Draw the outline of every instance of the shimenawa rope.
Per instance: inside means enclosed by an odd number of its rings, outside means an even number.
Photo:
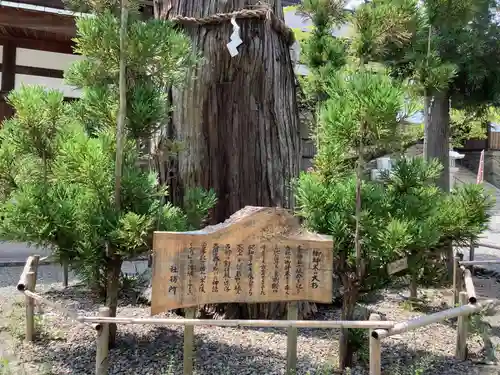
[[[287,26],[284,21],[283,21],[276,16],[268,4],[263,3],[259,3],[251,9],[243,9],[228,13],[219,13],[200,18],[183,16],[175,16],[171,18],[171,21],[182,24],[189,25],[203,25],[218,24],[230,21],[232,18],[241,19],[265,19],[277,33],[283,36],[289,45],[293,44],[295,40],[295,37],[292,29]]]

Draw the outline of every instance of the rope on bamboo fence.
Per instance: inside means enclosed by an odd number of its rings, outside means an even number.
[[[82,322],[82,320],[79,314],[64,307],[47,299],[36,293],[32,292],[28,290],[24,290],[23,293],[30,298],[31,298],[42,304],[46,305],[56,310],[77,322]],[[95,324],[90,324],[84,321],[83,323],[87,325],[92,326],[92,328],[99,331],[101,327],[100,323]]]
[[[285,24],[286,23],[275,15],[271,7],[265,3],[260,2],[251,8],[247,8],[227,13],[218,13],[200,18],[176,15],[170,18],[171,21],[177,23],[185,25],[195,25],[199,26],[208,25],[213,25],[231,21],[231,19],[264,19],[271,27],[276,32],[284,37],[288,45],[292,45],[295,41],[295,36],[293,30]]]

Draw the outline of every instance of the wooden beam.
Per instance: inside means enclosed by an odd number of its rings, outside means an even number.
[[[15,44],[11,43],[3,44],[3,50],[2,69],[1,67],[2,75],[2,81],[0,89],[2,91],[9,91],[15,88],[15,77],[16,55],[16,48]]]
[[[15,65],[15,74],[20,74],[38,76],[52,78],[57,78],[61,79],[64,78],[64,72],[61,70],[37,67],[25,66]],[[2,70],[4,64],[0,64],[0,70]]]
[[[10,7],[0,5],[0,26],[27,29],[35,31],[41,31],[48,32],[71,38],[76,35],[76,30],[74,17],[70,16],[56,14]]]
[[[47,7],[57,9],[63,9],[65,8],[64,4],[62,0],[8,0],[15,3],[16,3],[32,5],[37,6]]]
[[[64,78],[64,72],[60,70],[36,67],[24,66],[16,66],[15,70],[16,74],[21,74],[37,76],[53,78],[57,78],[61,79]]]
[[[32,5],[45,7],[57,9],[64,9],[66,8],[63,1],[61,0],[8,0],[15,3],[16,3]],[[143,0],[139,3],[146,6],[153,6],[153,0]]]
[[[73,54],[75,52],[73,51],[74,43],[72,42],[67,42],[48,40],[33,39],[13,37],[9,36],[0,36],[0,45],[4,45],[10,43],[14,43],[18,48],[22,48],[61,53],[69,54]]]

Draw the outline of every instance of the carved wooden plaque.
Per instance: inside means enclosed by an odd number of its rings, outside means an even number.
[[[330,303],[332,299],[333,242],[330,237],[303,231],[297,219],[285,210],[277,208],[246,207],[233,215],[223,223],[192,232],[155,232],[151,313],[154,315],[168,310],[206,304],[240,302],[247,303],[307,300],[317,302]]]

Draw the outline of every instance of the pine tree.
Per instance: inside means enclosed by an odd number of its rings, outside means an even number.
[[[321,233],[331,234],[334,238],[334,272],[341,278],[344,289],[342,319],[351,320],[360,290],[368,285],[374,287],[387,277],[386,264],[402,256],[411,256],[410,274],[416,274],[421,268],[424,260],[440,242],[463,238],[464,233],[477,235],[487,219],[483,216],[491,204],[480,187],[476,186],[447,198],[434,184],[443,169],[436,161],[426,163],[419,159],[409,160],[403,158],[396,162],[393,175],[385,174],[382,183],[367,180],[364,166],[380,149],[386,153],[401,150],[408,139],[405,133],[405,116],[411,115],[416,108],[412,103],[413,83],[409,80],[402,80],[391,70],[386,70],[378,64],[390,50],[401,50],[411,45],[420,21],[411,2],[399,1],[396,6],[363,6],[355,11],[351,19],[355,32],[346,49],[345,66],[333,68],[327,61],[320,62],[314,69],[310,81],[313,89],[320,88],[321,95],[312,97],[319,98],[317,122],[313,132],[318,152],[314,160],[314,169],[300,178],[296,190],[300,213],[309,227]],[[351,366],[356,333],[343,329],[340,340],[340,364],[342,369]],[[461,217],[460,230],[439,214],[450,209],[458,195],[463,198],[454,215]],[[326,55],[325,49],[331,48],[314,32],[307,44],[321,57]],[[338,8],[328,1],[309,1],[304,6],[316,5],[321,8],[311,9],[313,13],[327,12]],[[463,217],[467,210],[474,211],[474,218],[466,225]],[[464,202],[475,203],[465,209]]]
[[[152,20],[142,21],[135,5],[104,1],[91,3],[92,15],[77,19],[76,51],[85,57],[66,72],[66,81],[82,90],[83,96],[78,102],[64,104],[62,93],[55,91],[46,92],[41,88],[23,88],[10,94],[9,99],[17,114],[6,123],[1,131],[0,153],[13,163],[0,165],[6,178],[2,181],[3,204],[1,208],[4,218],[1,231],[9,238],[52,247],[60,259],[68,260],[77,272],[90,282],[105,287],[106,302],[115,317],[123,261],[148,252],[151,248],[153,230],[187,230],[202,225],[209,209],[217,202],[213,192],[199,189],[186,193],[186,197],[195,198],[196,202],[187,200],[182,209],[164,201],[167,186],[159,186],[156,174],[141,167],[139,162],[142,151],[141,142],[151,137],[168,118],[166,86],[180,85],[197,59],[191,51],[189,39],[168,22]],[[109,340],[114,343],[116,331],[113,326]]]
[[[376,27],[373,16],[385,9],[400,10],[403,15],[412,21],[412,27],[407,30],[411,33],[411,42],[401,46],[388,46],[382,55],[377,56],[377,60],[389,66],[397,77],[411,78],[424,97],[425,140],[424,152],[427,159],[437,158],[444,167],[438,185],[445,191],[449,191],[449,146],[451,134],[450,125],[450,107],[480,116],[490,111],[489,107],[499,105],[500,79],[500,27],[496,13],[498,5],[497,0],[458,0],[454,1],[434,0],[417,1],[413,0],[392,1],[388,0],[375,0],[361,6],[362,11],[368,15],[363,23],[365,29],[372,30]]]

